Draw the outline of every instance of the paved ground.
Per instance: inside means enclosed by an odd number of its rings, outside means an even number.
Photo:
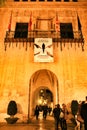
[[[32,118],[31,122],[27,124],[28,123],[19,123],[13,124],[1,123],[0,126],[0,130],[55,130],[54,122],[54,118],[52,116],[48,116],[46,120],[45,120],[41,118],[38,120],[37,120],[34,118],[36,117]],[[68,129],[66,130],[75,130],[73,126],[71,125],[73,124],[68,124]],[[61,130],[60,126],[59,125],[59,130]]]
[[[26,124],[28,123],[21,123],[11,124],[11,125],[6,123],[0,124],[0,130],[54,130],[54,122],[53,117],[48,117],[46,120],[42,119],[35,120],[37,119],[33,118],[30,123]]]

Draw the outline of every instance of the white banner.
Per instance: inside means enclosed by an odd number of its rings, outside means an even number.
[[[35,38],[34,47],[34,62],[53,62],[53,49],[52,38]]]

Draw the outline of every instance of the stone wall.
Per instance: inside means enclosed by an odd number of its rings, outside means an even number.
[[[28,113],[29,89],[30,80],[33,74],[39,70],[39,71],[44,69],[50,71],[56,75],[58,81],[58,85],[59,101],[61,104],[64,103],[68,104],[69,103],[74,99],[78,100],[85,100],[85,96],[87,95],[87,68],[86,70],[87,62],[87,53],[86,55],[87,48],[86,44],[87,38],[87,8],[87,3],[85,3],[85,5],[81,3],[79,7],[76,2],[76,6],[70,3],[70,6],[66,4],[66,6],[61,4],[60,6],[53,4],[53,8],[52,9],[52,4],[47,3],[43,5],[37,5],[36,3],[36,9],[34,4],[27,5],[27,8],[26,5],[27,4],[19,3],[17,5],[12,3],[2,8],[0,8],[0,17],[1,21],[0,28],[0,77],[0,112],[2,113],[6,113],[8,102],[11,100],[16,100],[17,104],[19,104],[19,113],[26,114]],[[34,17],[33,22],[35,22],[35,17],[39,15],[40,16],[46,17],[50,16],[54,17],[55,15],[56,10],[59,11],[59,15],[60,21],[66,21],[66,22],[71,19],[72,22],[73,20],[74,29],[76,30],[77,29],[76,22],[77,24],[76,17],[76,9],[77,11],[81,21],[82,27],[82,31],[85,43],[85,51],[82,51],[81,46],[81,44],[78,48],[78,44],[74,45],[71,48],[70,44],[65,43],[65,48],[63,45],[63,51],[60,50],[60,46],[58,45],[61,43],[57,43],[53,46],[54,50],[54,62],[52,63],[34,63],[33,58],[33,43],[31,43],[31,46],[28,46],[28,50],[26,52],[24,48],[21,43],[20,46],[16,47],[13,43],[9,48],[9,44],[6,51],[4,49],[4,40],[9,21],[11,10],[13,10],[12,26],[12,30],[15,30],[15,24],[18,20],[20,22],[24,22],[29,20],[30,11],[32,11]],[[72,17],[70,15],[71,13]]]

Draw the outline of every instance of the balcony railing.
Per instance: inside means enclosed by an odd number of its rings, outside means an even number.
[[[73,32],[74,38],[61,38],[60,30],[59,32],[54,31],[56,30],[45,31],[37,30],[32,30],[34,31],[29,31],[27,35],[27,37],[21,35],[23,34],[21,32],[20,35],[17,37],[15,37],[15,31],[9,31],[11,32],[7,31],[6,34],[4,41],[5,49],[6,51],[8,44],[10,45],[12,43],[16,44],[16,47],[18,43],[26,43],[26,51],[27,49],[27,44],[34,42],[34,39],[37,38],[52,38],[52,40],[54,44],[57,43],[61,43],[61,51],[62,49],[62,43],[71,43],[72,46],[73,43],[78,44],[80,43],[82,48],[82,51],[84,51],[84,39],[82,35],[81,31]]]

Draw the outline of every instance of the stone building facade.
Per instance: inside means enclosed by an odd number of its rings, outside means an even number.
[[[86,55],[87,47],[86,43],[87,39],[87,4],[86,0],[73,0],[45,1],[15,0],[2,0],[0,8],[0,22],[1,20],[0,29],[0,88],[0,113],[6,113],[8,104],[10,100],[15,100],[18,105],[18,112],[23,115],[26,114],[30,118],[33,113],[34,109],[37,104],[43,104],[47,103],[49,106],[54,107],[54,105],[58,103],[63,104],[61,103],[69,104],[72,100],[76,100],[80,101],[85,100],[85,96],[87,95],[87,53]],[[45,45],[45,47],[42,47],[43,42]]]

